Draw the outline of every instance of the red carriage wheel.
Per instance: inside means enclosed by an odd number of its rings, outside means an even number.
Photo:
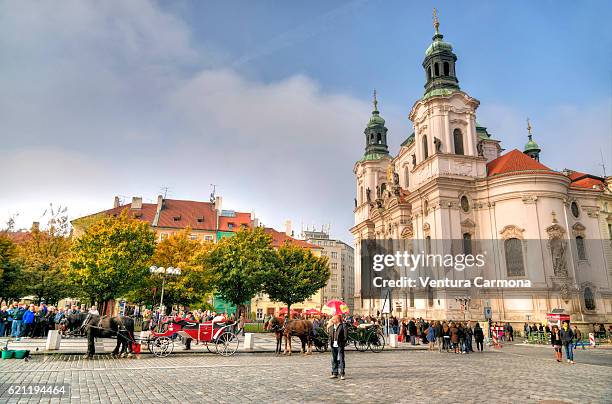
[[[223,356],[230,356],[234,354],[238,349],[239,341],[238,337],[234,334],[228,331],[221,334],[217,339],[216,344],[215,342],[216,348],[216,352]]]

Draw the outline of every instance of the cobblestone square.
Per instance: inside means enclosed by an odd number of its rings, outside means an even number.
[[[527,347],[517,345],[466,355],[460,355],[416,350],[386,351],[379,353],[347,351],[347,381],[328,380],[330,354],[280,356],[239,352],[235,356],[226,358],[215,355],[194,353],[186,354],[177,353],[162,359],[143,354],[139,359],[112,359],[107,355],[101,355],[92,360],[83,360],[79,355],[37,355],[28,362],[12,360],[0,362],[0,378],[3,383],[70,383],[71,398],[64,397],[61,402],[82,403],[211,402],[415,402],[489,402],[496,403],[557,401],[602,403],[612,401],[612,350],[577,350],[577,365],[555,363],[549,347]],[[58,398],[8,397],[2,392],[0,403],[60,402]]]

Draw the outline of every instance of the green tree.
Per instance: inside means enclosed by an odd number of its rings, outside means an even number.
[[[238,231],[234,237],[221,239],[210,252],[202,257],[201,264],[210,269],[215,279],[216,292],[221,298],[234,304],[238,309],[238,317],[243,311],[244,304],[249,302],[256,294],[262,291],[265,280],[276,264],[276,255],[271,244],[271,237],[261,228]]]
[[[155,247],[155,234],[150,228],[148,223],[130,218],[125,211],[118,217],[109,216],[103,217],[88,226],[82,236],[75,240],[69,273],[69,277],[85,297],[100,304],[103,310],[109,300],[118,297],[122,296],[138,287],[148,274],[148,270]]]
[[[21,268],[18,258],[18,251],[16,246],[10,238],[4,234],[0,234],[0,302],[4,301],[8,302],[12,300],[16,300],[25,295],[25,282],[22,281]]]
[[[71,243],[66,229],[67,217],[63,222],[51,221],[47,229],[43,230],[36,228],[31,231],[30,236],[18,245],[19,257],[22,269],[22,280],[25,284],[25,292],[36,297],[37,302],[43,300],[49,304],[56,304],[60,299],[70,296],[70,286],[64,276],[69,264]]]
[[[188,238],[192,230],[188,228],[182,231],[175,233],[158,243],[152,261],[153,265],[161,267],[177,267],[181,269],[181,274],[177,276],[167,276],[164,288],[164,305],[171,307],[173,305],[201,306],[206,303],[206,299],[213,288],[211,272],[197,262],[202,262],[202,257],[213,247],[213,242],[201,242]],[[161,275],[155,274],[148,274],[141,286],[128,296],[131,300],[141,303],[154,305],[159,303],[162,283]]]
[[[277,256],[276,265],[265,282],[264,292],[267,293],[271,300],[285,303],[288,308],[288,313],[291,313],[291,305],[301,302],[309,298],[326,285],[330,275],[327,258],[314,256],[309,249],[298,247],[287,243],[278,249]]]

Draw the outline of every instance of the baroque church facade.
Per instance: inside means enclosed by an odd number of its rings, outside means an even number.
[[[552,310],[564,310],[576,322],[612,322],[612,177],[605,178],[569,170],[554,171],[540,161],[540,148],[534,140],[528,122],[528,141],[523,151],[515,150],[504,153],[500,143],[475,119],[479,101],[460,89],[455,68],[457,58],[450,43],[443,40],[436,17],[433,41],[426,51],[423,65],[426,77],[424,96],[415,102],[409,115],[415,131],[403,142],[395,157],[389,154],[385,121],[380,114],[375,94],[373,111],[365,130],[366,147],[363,157],[355,163],[356,193],[354,213],[355,225],[351,229],[355,243],[355,312],[373,315],[383,310],[383,299],[361,295],[362,241],[371,240],[387,243],[391,250],[406,243],[427,253],[462,252],[478,253],[487,250],[486,265],[476,272],[449,273],[440,268],[430,268],[434,276],[470,279],[477,275],[485,279],[530,280],[530,288],[405,288],[391,291],[391,311],[395,315],[433,319],[483,319],[485,308],[492,311],[493,321],[543,321]]]

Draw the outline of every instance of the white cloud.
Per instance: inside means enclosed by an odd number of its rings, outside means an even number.
[[[573,105],[548,105],[531,114],[509,105],[497,104],[482,105],[478,112],[478,119],[496,139],[502,140],[502,146],[508,150],[516,148],[522,150],[527,140],[526,117],[530,115],[533,137],[542,149],[541,162],[553,169],[559,170],[566,168],[587,172],[599,176],[603,175],[601,165],[601,152],[608,170],[608,176],[612,171],[612,110],[611,106],[612,98],[580,107]]]

